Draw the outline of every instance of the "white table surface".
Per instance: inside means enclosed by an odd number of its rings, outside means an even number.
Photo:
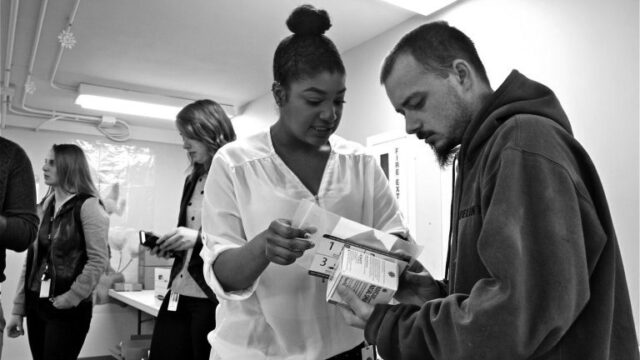
[[[154,290],[130,291],[116,291],[113,289],[109,289],[109,296],[126,304],[153,316],[157,316],[159,309],[161,305],[161,301],[156,299],[155,296]]]

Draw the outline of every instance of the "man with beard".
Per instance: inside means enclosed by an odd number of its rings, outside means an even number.
[[[514,70],[497,90],[493,91],[472,41],[463,33],[442,21],[421,26],[405,35],[386,58],[381,73],[381,81],[393,106],[406,119],[406,131],[422,139],[433,148],[442,167],[453,162],[457,174],[452,203],[452,221],[447,272],[443,281],[436,281],[418,264],[404,274],[396,297],[402,304],[372,306],[361,301],[345,286],[338,289],[352,310],[342,311],[350,324],[364,328],[366,341],[375,345],[384,359],[638,359],[638,346],[623,265],[605,195],[592,161],[573,135],[569,121],[558,100],[551,90]]]

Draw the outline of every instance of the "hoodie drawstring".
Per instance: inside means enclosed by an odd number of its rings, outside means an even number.
[[[452,167],[452,185],[451,189],[452,189],[450,205],[450,223],[448,237],[448,245],[444,279],[447,283],[449,279],[449,270],[452,242],[453,241],[452,237],[453,223],[454,219],[453,214],[454,210],[455,188],[456,168],[458,160],[458,153],[454,157]]]

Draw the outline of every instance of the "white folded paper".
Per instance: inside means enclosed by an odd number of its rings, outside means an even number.
[[[364,251],[397,263],[402,271],[411,260],[417,257],[422,248],[411,241],[405,240],[395,235],[386,233],[343,217],[321,208],[309,200],[301,200],[292,219],[292,226],[298,228],[315,228],[316,230],[308,240],[315,242],[315,247],[307,251],[295,263],[307,269],[311,275],[327,278],[331,276],[336,267],[338,259],[343,249],[356,247]]]

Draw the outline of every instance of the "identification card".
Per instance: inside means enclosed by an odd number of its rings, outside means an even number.
[[[51,284],[51,280],[49,279],[45,280],[41,280],[40,290],[39,297],[42,298],[49,298],[50,288]]]
[[[169,302],[167,308],[168,311],[176,311],[177,309],[179,297],[179,294],[175,293],[172,292],[170,296]]]
[[[373,345],[369,345],[362,348],[361,349],[361,358],[364,360],[373,360],[377,359],[376,357],[376,353]]]

